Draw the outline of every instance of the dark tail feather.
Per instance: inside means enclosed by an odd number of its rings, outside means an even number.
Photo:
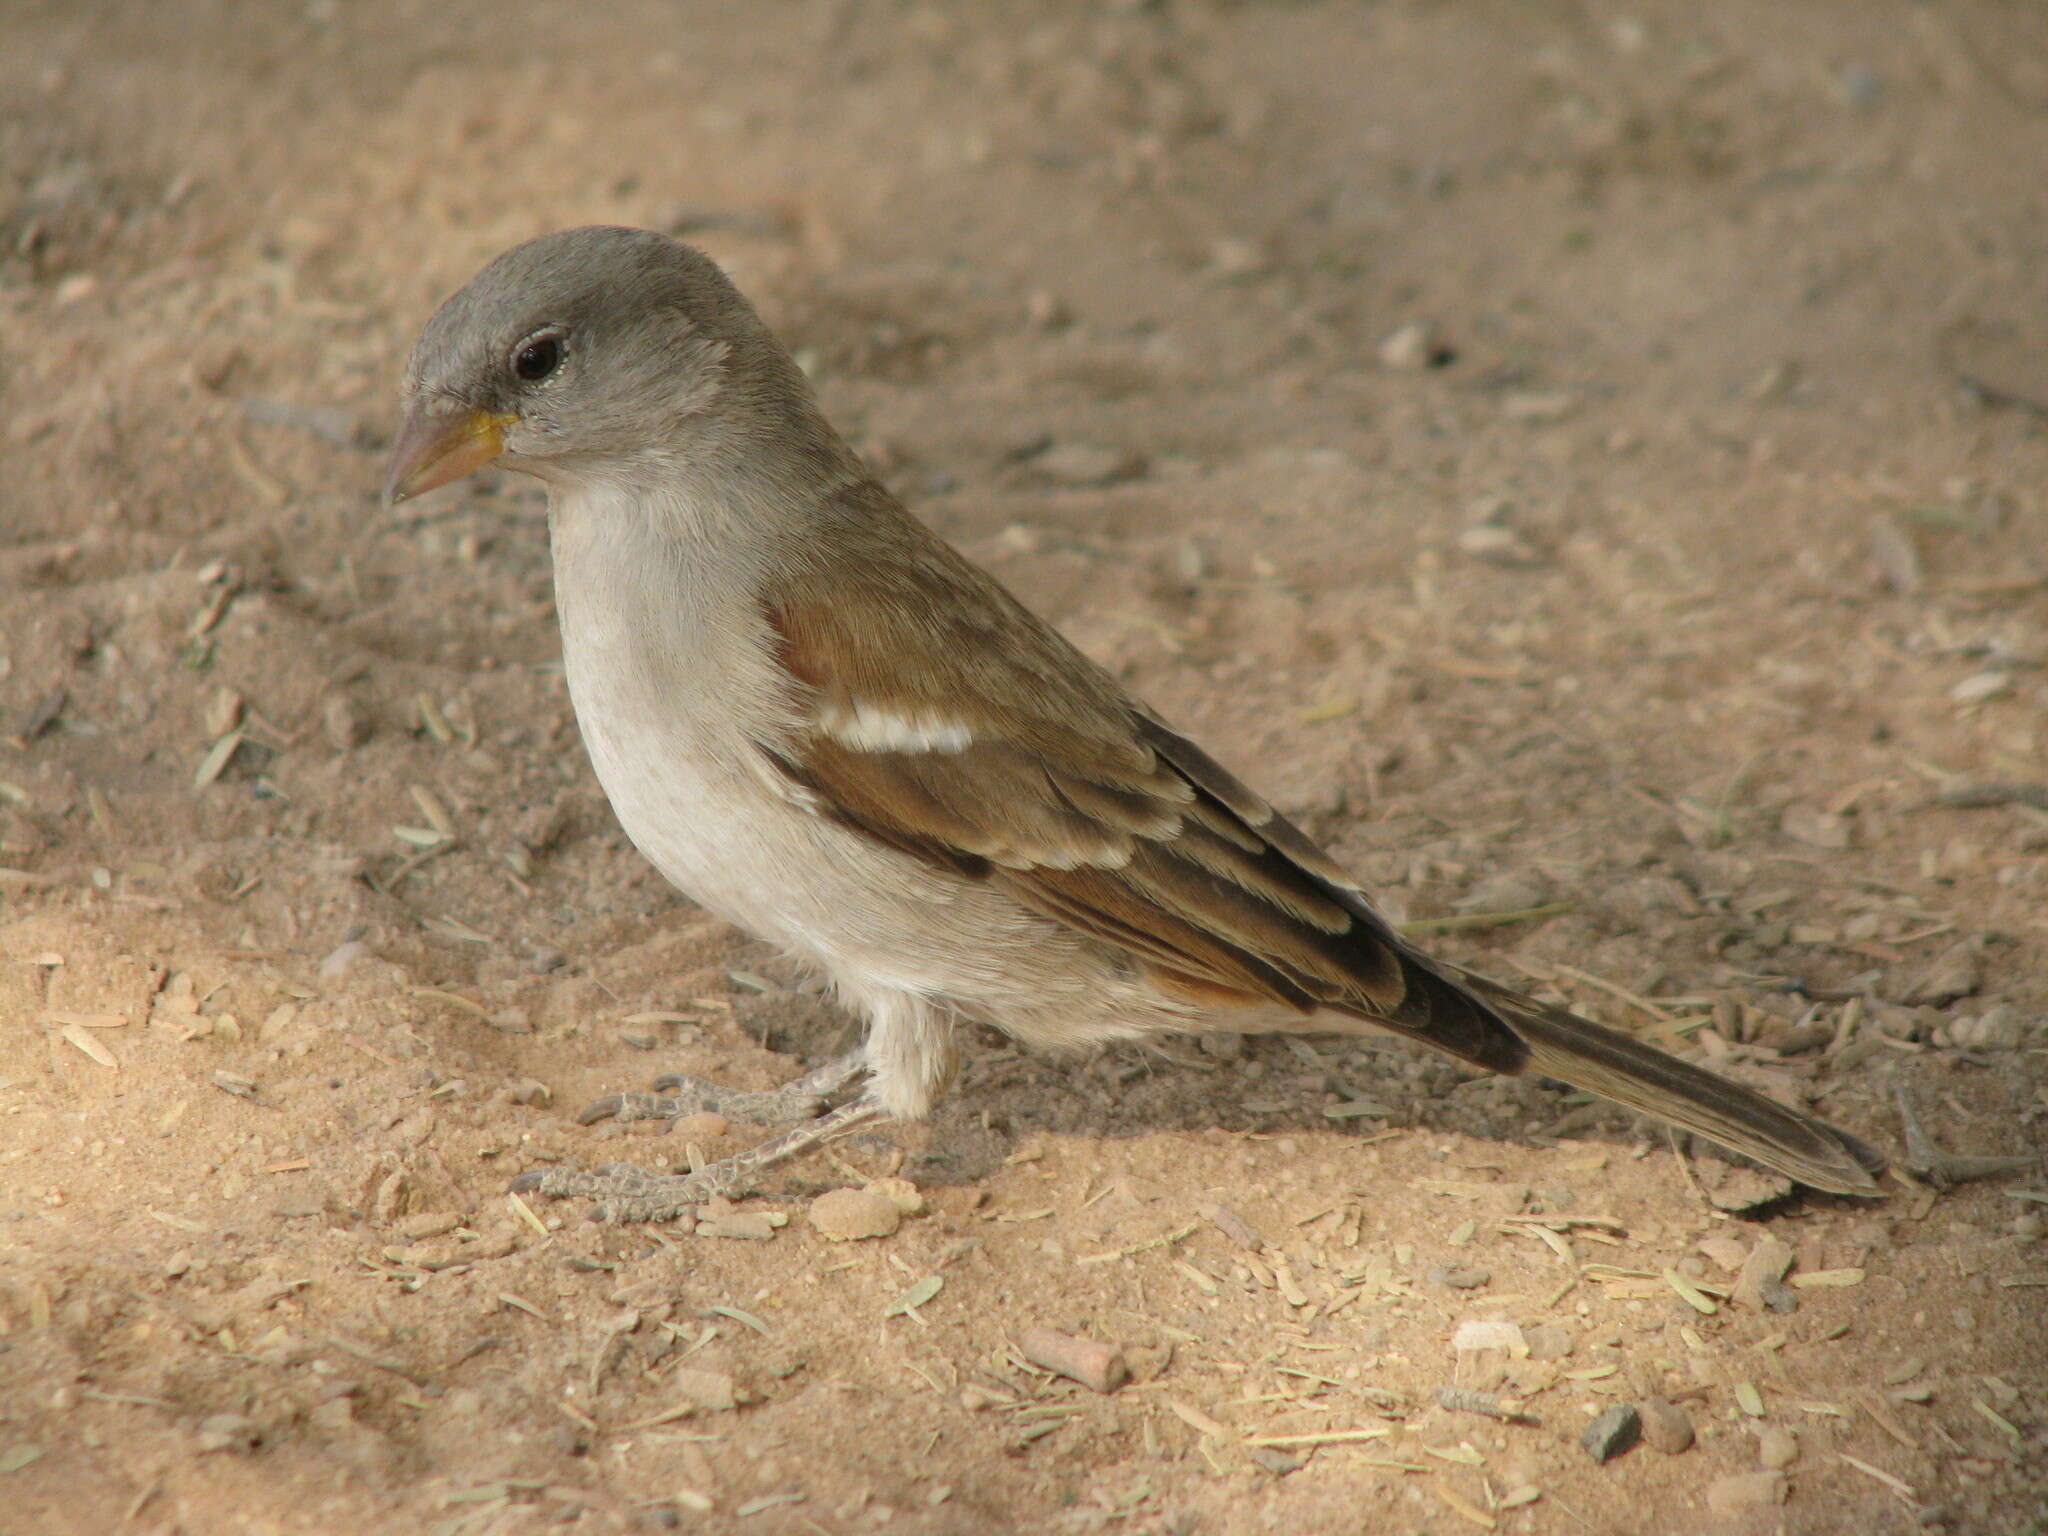
[[[1457,976],[1526,1046],[1528,1070],[1564,1081],[1713,1140],[1815,1189],[1841,1194],[1873,1195],[1886,1160],[1874,1149],[1818,1119],[1622,1034],[1468,973]]]
[[[1536,1071],[1711,1139],[1813,1188],[1840,1194],[1873,1195],[1886,1162],[1873,1148],[1819,1120],[1637,1040],[1443,962],[1424,960],[1411,952],[1402,955],[1407,994],[1394,1016],[1374,1021],[1477,1066],[1512,1076]]]

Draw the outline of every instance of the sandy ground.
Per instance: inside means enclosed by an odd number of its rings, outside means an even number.
[[[599,219],[685,232],[727,262],[815,373],[832,414],[923,514],[1337,849],[1444,952],[1697,1052],[1904,1152],[1895,1087],[1947,1154],[2038,1152],[2048,1125],[2048,570],[2041,489],[2048,466],[2048,13],[2022,4],[1271,4],[22,4],[0,6],[0,439],[0,1525],[12,1532],[1127,1532],[2038,1532],[2048,1515],[2047,1201],[2039,1169],[1942,1188],[1898,1180],[1879,1203],[1790,1198],[1549,1085],[1477,1082],[1393,1045],[1213,1041],[1050,1064],[982,1039],[937,1121],[809,1159],[703,1232],[592,1227],[575,1208],[508,1204],[509,1176],[542,1163],[721,1156],[759,1133],[705,1122],[658,1144],[574,1122],[583,1103],[672,1069],[769,1087],[845,1044],[847,1026],[798,973],[672,896],[624,843],[584,763],[560,680],[538,496],[486,478],[390,515],[374,499],[401,361],[433,303],[516,238]],[[806,1219],[810,1196],[897,1172],[925,1207],[885,1239],[828,1244]],[[1042,1326],[1120,1346],[1133,1380],[1102,1396],[1027,1361],[1023,1335]],[[1690,1421],[1692,1449],[1652,1404],[1645,1443],[1600,1465],[1579,1438],[1604,1410],[1655,1398]],[[1519,1403],[1512,1422],[1441,1403],[1448,1386]],[[1737,1287],[1777,1251],[1791,1288]]]

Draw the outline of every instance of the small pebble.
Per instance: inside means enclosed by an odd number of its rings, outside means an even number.
[[[1722,1516],[1733,1516],[1762,1505],[1782,1504],[1786,1494],[1786,1477],[1779,1470],[1757,1472],[1724,1476],[1709,1484],[1706,1491],[1707,1504],[1712,1513]]]
[[[1788,1431],[1773,1426],[1758,1430],[1758,1457],[1764,1468],[1781,1469],[1789,1466],[1798,1458],[1799,1448],[1796,1438]]]
[[[338,979],[346,975],[355,964],[370,953],[368,945],[360,940],[348,940],[337,946],[325,956],[318,967],[317,974],[321,980]]]
[[[339,750],[347,750],[366,742],[370,733],[369,723],[349,696],[338,694],[330,697],[323,707],[321,719],[322,731],[331,746]]]
[[[1211,249],[1211,271],[1224,280],[1237,280],[1255,276],[1266,270],[1270,263],[1270,257],[1257,242],[1239,237],[1226,237],[1215,242]]]
[[[1787,837],[1810,846],[1830,851],[1843,851],[1851,846],[1854,834],[1854,824],[1850,816],[1826,812],[1809,805],[1795,803],[1785,807],[1780,817],[1780,829]]]
[[[1510,568],[1530,567],[1541,563],[1542,556],[1514,529],[1496,524],[1486,523],[1467,528],[1458,535],[1457,544],[1460,552],[1483,562]]]
[[[1603,1464],[1633,1447],[1641,1433],[1641,1417],[1633,1405],[1617,1405],[1606,1410],[1591,1422],[1581,1437],[1581,1444],[1596,1463]]]
[[[1286,1476],[1297,1470],[1304,1464],[1301,1458],[1267,1447],[1253,1447],[1249,1453],[1250,1459],[1264,1470],[1276,1476]]]
[[[1383,367],[1393,371],[1415,371],[1424,369],[1448,360],[1447,351],[1426,322],[1415,321],[1401,325],[1387,335],[1379,344],[1378,357]]]
[[[682,1397],[708,1411],[729,1411],[737,1405],[737,1397],[732,1376],[724,1372],[685,1366],[672,1371],[669,1380],[675,1391]]]
[[[206,1416],[198,1422],[198,1448],[203,1453],[223,1451],[233,1454],[245,1454],[255,1449],[262,1442],[262,1430],[252,1419],[239,1414],[223,1413]]]
[[[1869,546],[1871,561],[1884,585],[1897,592],[1909,594],[1919,591],[1924,584],[1924,571],[1918,550],[1909,535],[1889,518],[1873,523]]]
[[[2006,1050],[2018,1048],[2024,1041],[2024,1027],[2017,1010],[2007,1004],[1999,1004],[1974,1017],[1958,1019],[1950,1027],[1951,1039],[1956,1046],[1975,1050]]]
[[[1083,1337],[1067,1335],[1045,1327],[1023,1330],[1018,1339],[1018,1345],[1025,1358],[1040,1367],[1078,1382],[1096,1392],[1105,1394],[1113,1392],[1129,1379],[1129,1370],[1120,1348],[1116,1345]]]
[[[1739,1272],[1747,1256],[1744,1246],[1735,1239],[1723,1237],[1710,1237],[1700,1241],[1697,1246],[1701,1252],[1723,1269],[1730,1272]]]
[[[1571,414],[1577,405],[1576,397],[1564,391],[1515,391],[1501,397],[1501,413],[1509,420],[1543,424],[1560,421]]]
[[[1978,672],[1953,685],[1948,691],[1948,698],[1959,704],[1974,704],[2000,697],[2012,691],[2014,683],[2011,671],[2001,669]]]
[[[772,1239],[776,1230],[776,1224],[766,1212],[733,1212],[699,1220],[696,1229],[699,1234],[709,1237],[760,1241]]]
[[[905,1213],[887,1195],[870,1190],[836,1189],[819,1196],[810,1205],[808,1214],[812,1225],[830,1241],[848,1241],[885,1237],[895,1233]]]
[[[1952,945],[1938,956],[1926,974],[1914,987],[1905,1002],[1939,1007],[1976,992],[1982,983],[1981,941],[1967,938]]]
[[[1652,1448],[1669,1455],[1681,1454],[1695,1443],[1695,1431],[1689,1416],[1680,1408],[1665,1398],[1653,1396],[1644,1400],[1640,1407],[1643,1437]]]
[[[1732,1289],[1730,1298],[1733,1305],[1753,1310],[1789,1313],[1797,1308],[1797,1295],[1783,1282],[1794,1258],[1793,1250],[1780,1239],[1767,1236],[1760,1239],[1745,1261]]]
[[[1453,1266],[1434,1266],[1427,1271],[1426,1277],[1430,1283],[1453,1289],[1467,1290],[1482,1288],[1492,1281],[1491,1272],[1487,1269]]]
[[[418,1241],[446,1234],[461,1224],[461,1215],[451,1212],[424,1212],[400,1218],[397,1224],[399,1230],[409,1238]]]
[[[1514,1353],[1532,1352],[1524,1329],[1510,1321],[1487,1318],[1473,1318],[1462,1321],[1452,1335],[1452,1348],[1459,1353],[1493,1349]]]
[[[1882,1373],[1881,1378],[1885,1385],[1898,1385],[1911,1380],[1921,1374],[1925,1369],[1925,1362],[1916,1357],[1905,1357],[1886,1367]]]
[[[203,725],[207,737],[219,737],[234,729],[243,720],[244,700],[238,692],[223,685],[215,689],[209,697],[204,710]]]

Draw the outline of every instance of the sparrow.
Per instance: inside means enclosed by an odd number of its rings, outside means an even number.
[[[922,1119],[954,1073],[959,1022],[983,1022],[1030,1048],[1057,1051],[1179,1032],[1394,1032],[1477,1069],[1554,1078],[1690,1130],[1818,1190],[1869,1196],[1885,1163],[1874,1150],[1822,1121],[1614,1031],[1417,951],[1392,928],[1346,871],[1293,824],[910,514],[827,422],[807,377],[717,265],[697,250],[650,231],[594,226],[549,234],[501,254],[433,314],[411,356],[386,496],[394,504],[494,463],[545,483],[565,678],[589,758],[625,833],[660,873],[700,906],[818,968],[866,1025],[862,1047],[772,1095],[736,1095],[678,1078],[598,1102],[583,1119],[673,1117],[710,1103],[797,1122],[763,1145],[690,1174],[613,1166],[521,1174],[520,1188],[593,1199],[596,1220],[660,1220],[752,1185],[765,1168],[872,1121]]]

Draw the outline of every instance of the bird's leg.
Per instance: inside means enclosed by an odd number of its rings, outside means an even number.
[[[579,1114],[579,1123],[587,1125],[608,1118],[624,1121],[676,1118],[705,1111],[762,1124],[791,1124],[816,1118],[827,1102],[868,1068],[864,1049],[855,1049],[773,1090],[758,1092],[731,1089],[700,1079],[670,1075],[655,1079],[653,1093],[621,1093],[595,1101]]]
[[[512,1189],[555,1198],[589,1198],[596,1201],[590,1219],[611,1224],[669,1220],[716,1197],[730,1197],[748,1191],[763,1171],[885,1116],[882,1106],[863,1097],[807,1121],[761,1144],[686,1175],[657,1173],[627,1164],[610,1164],[591,1172],[561,1169],[535,1170],[518,1176]],[[821,1076],[813,1072],[799,1083]]]

